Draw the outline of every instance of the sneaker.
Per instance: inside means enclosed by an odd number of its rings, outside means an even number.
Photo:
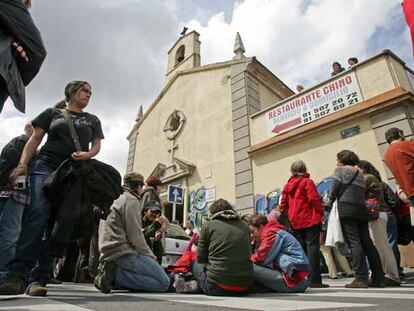
[[[18,278],[9,278],[2,280],[0,284],[0,295],[16,295],[23,294],[24,292],[24,287],[22,281]]]
[[[186,282],[182,292],[184,294],[197,294],[201,293],[201,290],[199,286],[197,281],[196,280],[193,280]]]
[[[175,289],[177,293],[183,293],[184,289],[186,285],[186,283],[185,278],[183,274],[177,274],[176,276],[175,274],[173,286]]]
[[[345,285],[345,288],[368,288],[368,282],[365,280],[358,279],[356,278],[350,283]]]
[[[108,261],[103,262],[105,263],[100,263],[99,267],[98,268],[98,273],[94,279],[94,284],[97,289],[103,293],[108,294],[110,293],[113,288],[113,281],[115,280],[116,272],[116,267],[115,263]]]
[[[383,280],[381,281],[373,281],[370,277],[367,283],[368,287],[379,288],[384,288],[386,286],[384,281]]]
[[[331,287],[327,284],[313,282],[311,283],[310,283],[309,287],[312,288],[326,288]]]
[[[26,295],[33,296],[39,296],[43,297],[47,295],[47,288],[40,283],[38,282],[34,282],[28,286],[25,292]]]
[[[396,280],[396,279],[385,276],[384,278],[384,282],[387,287],[397,287],[401,286],[401,282],[400,280]]]

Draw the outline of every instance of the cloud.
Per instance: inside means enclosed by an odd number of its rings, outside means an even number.
[[[31,14],[41,32],[48,54],[40,73],[27,89],[27,115],[20,115],[9,102],[0,116],[0,146],[21,133],[23,124],[62,99],[65,85],[72,80],[81,79],[89,81],[92,86],[93,95],[87,111],[96,114],[102,121],[106,138],[102,143],[102,150],[98,157],[115,166],[121,173],[125,171],[128,150],[126,137],[134,124],[134,119],[140,105],[149,106],[163,85],[167,59],[166,55],[170,46],[178,36],[180,26],[174,14],[161,0],[148,1],[118,0],[55,0],[51,1],[35,1],[31,10]]]
[[[233,56],[232,49],[235,35],[238,30],[244,42],[247,56],[255,56],[281,79],[292,86],[299,82],[311,85],[329,76],[332,62],[337,60],[345,65],[347,58],[356,56],[362,59],[370,56],[369,41],[381,27],[386,29],[392,27],[395,20],[396,15],[402,15],[400,0],[346,0],[332,0],[328,1],[316,0],[246,0],[235,3],[231,22],[226,23],[223,13],[219,13],[212,17],[204,26],[194,19],[189,22],[190,28],[194,28],[201,33],[203,63],[208,63],[227,60]],[[392,36],[386,39],[392,41]]]
[[[149,106],[163,87],[167,58],[167,52],[177,38],[183,25],[200,32],[202,44],[201,58],[203,64],[225,61],[233,57],[233,45],[236,32],[240,31],[246,50],[246,56],[255,56],[281,79],[292,86],[299,82],[309,86],[329,76],[331,61],[338,60],[344,63],[349,56],[356,56],[363,59],[386,48],[391,48],[404,59],[411,58],[411,44],[400,6],[400,0],[272,0],[217,1],[163,0],[55,0],[51,1],[34,1],[31,13],[42,34],[49,54],[40,73],[27,89],[28,109],[25,115],[20,114],[8,102],[0,116],[0,147],[21,132],[25,123],[63,98],[63,90],[67,82],[76,79],[84,79],[92,82],[93,96],[87,111],[98,115],[102,122],[105,136],[98,158],[114,166],[121,172],[125,171],[128,146],[126,138],[133,125],[139,105]]]

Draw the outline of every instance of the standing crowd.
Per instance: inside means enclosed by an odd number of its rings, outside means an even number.
[[[330,178],[330,190],[321,197],[303,161],[296,161],[290,166],[291,176],[284,187],[279,201],[269,215],[239,215],[234,206],[224,199],[217,200],[209,208],[209,217],[198,232],[192,228],[190,245],[179,260],[165,270],[161,265],[168,221],[162,214],[161,181],[153,175],[145,181],[141,174],[133,172],[124,176],[122,189],[119,175],[112,167],[91,158],[99,152],[102,131],[98,117],[83,111],[89,101],[92,87],[85,81],[75,81],[68,84],[65,90],[66,108],[48,108],[25,127],[25,134],[13,139],[4,147],[0,157],[1,186],[0,197],[0,294],[11,295],[25,293],[34,296],[46,296],[48,284],[60,280],[59,273],[53,273],[54,266],[69,270],[71,242],[77,245],[73,280],[82,272],[88,275],[81,281],[92,282],[104,294],[116,289],[149,292],[203,293],[209,295],[223,295],[238,296],[258,291],[272,291],[282,293],[304,292],[308,288],[324,288],[329,286],[322,282],[321,269],[322,257],[326,261],[330,278],[338,278],[337,269],[341,269],[345,277],[355,277],[345,288],[358,288],[400,286],[403,276],[398,248],[400,227],[404,228],[409,243],[414,239],[409,217],[409,206],[414,204],[414,142],[405,140],[403,132],[395,127],[385,133],[389,146],[385,154],[385,162],[396,178],[400,189],[396,192],[382,179],[377,169],[368,161],[362,160],[351,150],[342,150],[337,155],[337,166]],[[336,215],[343,238],[340,245],[329,243],[326,233],[334,223],[330,214]],[[46,132],[48,136],[45,144],[37,150]],[[100,183],[98,188],[89,184],[90,178]],[[102,174],[111,182],[102,183],[99,179]],[[75,135],[71,135],[71,126]]]

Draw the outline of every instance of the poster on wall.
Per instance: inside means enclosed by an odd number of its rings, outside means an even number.
[[[208,216],[208,210],[206,198],[206,189],[203,185],[195,191],[191,191],[189,195],[189,213],[188,220],[192,220],[196,229],[200,230],[203,223],[207,220]]]
[[[208,204],[209,203],[213,202],[215,201],[216,193],[215,195],[216,191],[215,186],[213,187],[209,187],[205,189],[205,194],[206,192],[205,199]]]
[[[271,137],[275,136],[303,125],[310,123],[327,116],[347,108],[363,101],[361,93],[355,73],[352,72],[346,75],[341,76],[322,85],[315,89],[309,90],[297,95],[294,99],[282,103],[266,113],[266,118],[268,134]]]

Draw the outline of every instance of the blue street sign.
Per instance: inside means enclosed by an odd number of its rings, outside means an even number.
[[[183,188],[171,185],[168,185],[168,202],[173,203],[179,204],[183,204],[184,198],[184,193]]]

